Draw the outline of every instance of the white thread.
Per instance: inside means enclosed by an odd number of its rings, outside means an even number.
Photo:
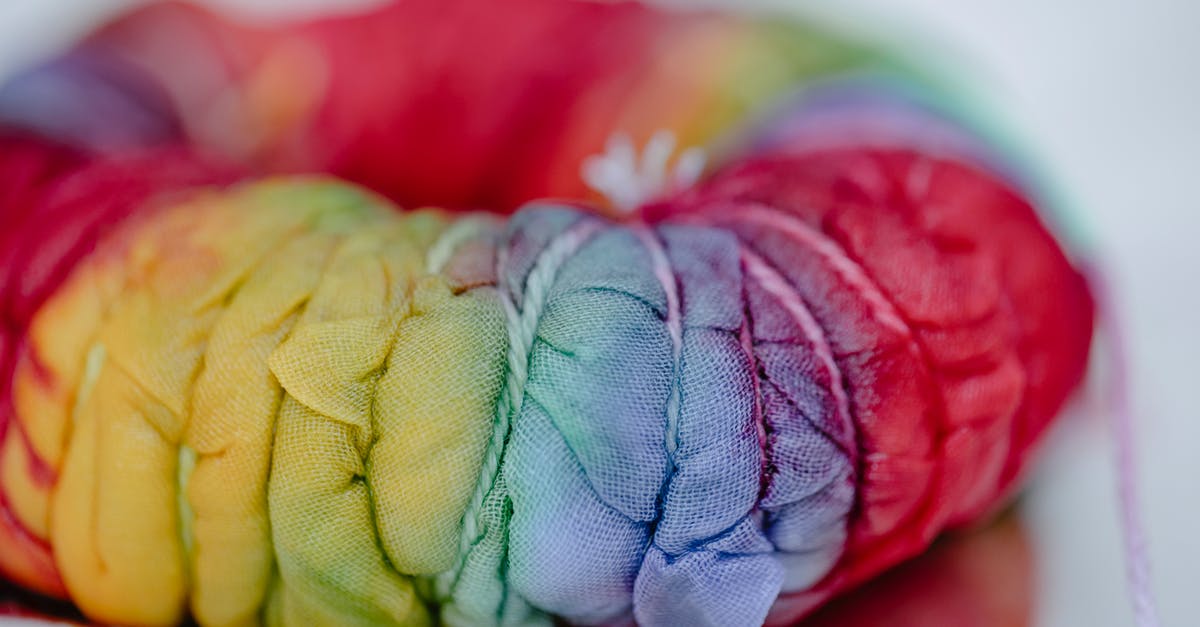
[[[426,259],[426,266],[428,274],[438,274],[446,265],[460,246],[483,230],[492,222],[490,218],[474,215],[458,219],[443,231],[433,245],[429,248]]]
[[[640,225],[633,229],[651,257],[652,268],[666,295],[667,305],[666,325],[673,344],[673,364],[672,381],[667,410],[666,448],[668,456],[668,462],[673,468],[673,457],[678,447],[680,403],[679,381],[682,346],[682,315],[678,287],[675,277],[670,268],[670,262],[662,245],[648,226]]]
[[[757,281],[764,290],[776,298],[779,303],[800,327],[813,347],[814,354],[831,377],[830,390],[833,395],[839,421],[846,433],[852,433],[856,428],[853,422],[849,398],[845,388],[846,383],[842,372],[837,364],[833,351],[826,338],[823,330],[808,308],[785,279],[760,257],[743,246],[740,254],[748,276]]]
[[[783,232],[799,240],[826,260],[839,277],[857,288],[866,302],[870,305],[873,315],[878,322],[906,338],[911,338],[912,332],[895,307],[867,275],[864,269],[844,252],[839,245],[801,220],[761,207],[746,207],[738,217],[742,219],[758,223]]]
[[[512,420],[521,410],[528,373],[529,357],[533,347],[540,316],[555,278],[563,263],[601,229],[603,223],[585,218],[569,228],[543,250],[526,280],[519,310],[503,284],[508,262],[506,247],[499,250],[497,262],[498,290],[507,321],[508,343],[506,376],[497,407],[492,434],[477,483],[464,514],[457,566],[438,577],[438,592],[448,597],[464,567],[470,548],[480,540],[479,521],[485,499],[496,479]]]
[[[653,134],[639,156],[630,135],[623,132],[614,133],[607,142],[605,153],[586,158],[581,166],[581,177],[590,188],[606,197],[615,208],[623,212],[631,212],[646,203],[669,192],[692,186],[702,175],[707,159],[702,149],[695,147],[684,150],[677,159],[673,171],[668,172],[671,155],[675,152],[677,138],[671,130],[662,129]]]

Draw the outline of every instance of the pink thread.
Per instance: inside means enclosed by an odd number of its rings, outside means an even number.
[[[1160,624],[1150,579],[1149,556],[1143,525],[1137,487],[1134,445],[1134,416],[1129,392],[1128,361],[1122,321],[1113,300],[1104,273],[1094,266],[1086,272],[1095,294],[1101,318],[1101,332],[1112,353],[1108,363],[1112,370],[1108,390],[1116,459],[1117,488],[1122,527],[1123,544],[1129,590],[1131,594],[1136,626],[1141,627],[1158,627]]]
[[[748,277],[758,282],[763,289],[774,297],[789,315],[798,323],[812,347],[815,355],[830,377],[830,390],[834,399],[838,418],[844,432],[850,433],[855,429],[843,375],[823,330],[806,305],[784,277],[777,273],[767,262],[750,250],[743,246],[740,255]]]
[[[822,257],[841,278],[857,289],[872,310],[874,317],[880,324],[893,330],[903,337],[911,338],[911,330],[903,320],[893,304],[887,299],[859,265],[845,254],[837,243],[802,221],[773,210],[758,206],[740,208],[739,219],[755,222],[780,231],[799,241]]]
[[[668,401],[666,445],[669,463],[674,464],[673,457],[678,447],[680,406],[679,373],[682,350],[682,309],[678,285],[671,269],[669,260],[663,246],[648,226],[641,224],[634,227],[634,232],[648,252],[650,256],[654,273],[665,293],[667,305],[666,325],[672,342],[674,371],[672,377],[672,386]]]

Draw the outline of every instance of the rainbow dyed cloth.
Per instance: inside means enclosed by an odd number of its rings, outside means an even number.
[[[1011,166],[967,129],[926,104],[862,79],[796,94],[809,80],[852,71],[906,73],[865,48],[798,26],[709,14],[666,14],[633,5],[520,0],[502,9],[477,1],[392,4],[368,15],[273,28],[242,27],[178,4],[150,7],[103,28],[72,52],[0,89],[0,253],[3,257],[0,488],[0,570],[26,587],[71,600],[92,620],[126,624],[378,624],[517,625],[552,624],[735,625],[791,623],[843,590],[920,551],[942,530],[979,519],[1014,488],[1032,446],[1085,372],[1093,306],[1084,281],[1038,218]],[[579,170],[616,129],[642,140],[660,128],[716,156],[705,176],[614,212],[585,189]],[[443,207],[400,211],[392,202]]]

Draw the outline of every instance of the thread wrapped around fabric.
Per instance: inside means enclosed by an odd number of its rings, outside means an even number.
[[[69,54],[0,88],[0,259],[0,572],[26,587],[74,602],[90,619],[121,624],[328,625],[789,624],[842,591],[923,550],[939,532],[983,517],[1014,489],[1039,437],[1084,374],[1094,310],[1085,282],[1035,213],[1018,167],[959,124],[862,79],[796,95],[808,80],[851,70],[902,69],[869,49],[805,27],[704,13],[666,14],[639,6],[522,0],[499,12],[476,0],[406,0],[365,15],[276,28],[243,27],[179,4],[153,5],[100,30]],[[702,181],[620,214],[600,206],[579,177],[581,162],[618,129],[640,140],[661,128],[718,157]],[[395,59],[387,81],[363,69],[369,57]],[[105,117],[77,106],[98,92]]]
[[[506,222],[484,215],[451,216],[434,210],[399,213],[371,195],[332,181],[279,180],[205,192],[134,214],[77,265],[33,317],[17,351],[12,397],[22,438],[6,438],[6,461],[35,455],[57,478],[41,487],[6,465],[5,494],[28,533],[54,547],[53,564],[70,596],[90,617],[115,622],[170,625],[189,610],[202,624],[277,623],[534,624],[553,614],[588,625],[635,617],[641,624],[746,624],[763,621],[777,597],[810,605],[923,547],[941,528],[975,518],[1010,486],[1027,449],[1082,374],[1092,317],[1086,287],[1020,197],[975,169],[909,152],[847,149],[750,162],[621,223],[567,205],[529,205]],[[1006,255],[1019,241],[1020,261]]]

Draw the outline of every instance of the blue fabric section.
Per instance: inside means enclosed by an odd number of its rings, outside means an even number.
[[[702,548],[673,559],[653,546],[646,556],[635,593],[639,601],[636,615],[640,624],[668,627],[701,626],[756,625],[763,622],[780,589],[783,574],[780,565],[769,552],[770,547],[752,521],[746,519],[728,533]]]
[[[577,622],[594,623],[628,614],[634,581],[657,511],[657,499],[668,470],[662,440],[673,366],[672,345],[662,321],[666,302],[661,285],[644,270],[650,265],[645,249],[627,229],[609,229],[595,236],[563,263],[549,291],[531,354],[523,407],[514,422],[503,471],[512,497],[508,579],[513,588],[533,605]]]
[[[642,566],[635,591],[635,612],[640,625],[739,625],[761,623],[777,594],[784,574],[772,553],[773,547],[762,534],[754,513],[763,469],[763,451],[759,442],[752,363],[739,338],[743,325],[741,278],[736,242],[727,234],[708,229],[666,229],[662,232],[682,297],[683,341],[678,382],[680,390],[678,442],[672,461],[674,472],[669,480],[653,542]]]
[[[853,468],[842,447],[853,445],[853,431],[834,423],[831,374],[820,369],[801,330],[769,295],[744,274],[741,242],[729,231],[697,226],[649,227],[606,223],[573,208],[542,205],[518,212],[502,244],[500,287],[511,301],[510,337],[529,346],[510,352],[510,388],[517,394],[498,474],[480,513],[482,539],[469,550],[455,596],[462,607],[478,605],[482,614],[517,615],[527,606],[583,625],[635,620],[644,625],[736,625],[761,623],[781,589],[815,581],[840,555],[853,494]],[[489,600],[481,605],[465,597],[470,590]]]

